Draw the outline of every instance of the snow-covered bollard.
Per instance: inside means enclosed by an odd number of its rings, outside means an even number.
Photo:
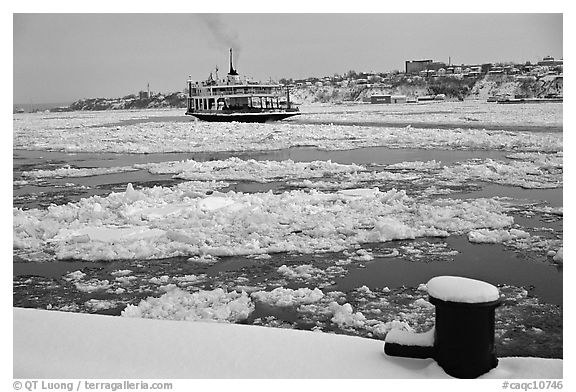
[[[494,286],[480,280],[451,276],[442,276],[431,279],[427,284],[429,300],[436,307],[435,328],[425,334],[391,333],[387,336],[384,351],[389,355],[416,358],[434,358],[447,374],[459,378],[475,378],[495,368],[498,363],[494,346],[495,310],[500,304],[499,290]]]
[[[450,276],[442,276],[431,279],[427,284],[430,302],[436,306],[435,327],[435,358],[439,365],[450,375],[460,378],[475,378],[489,371],[497,366],[498,362],[494,346],[495,308],[500,305],[500,298],[498,289],[489,283],[472,279]]]

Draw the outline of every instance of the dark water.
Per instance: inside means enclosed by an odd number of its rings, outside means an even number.
[[[525,189],[518,187],[495,184],[483,184],[482,189],[474,191],[451,195],[451,197],[470,198],[484,198],[497,196],[513,198],[517,200],[536,201],[544,201],[553,207],[559,207],[563,206],[563,188],[543,189]]]
[[[312,147],[295,147],[281,150],[246,152],[198,152],[176,153],[127,154],[105,153],[73,153],[46,151],[13,150],[14,171],[54,166],[55,168],[67,165],[78,168],[113,167],[128,166],[136,164],[155,163],[171,161],[179,161],[191,159],[199,161],[223,160],[233,157],[246,159],[281,161],[290,159],[296,162],[308,162],[320,160],[330,160],[335,163],[346,164],[365,164],[386,165],[409,161],[424,161],[435,160],[446,165],[469,159],[504,159],[508,152],[485,150],[464,150],[393,149],[385,147],[367,147],[358,149],[329,151],[319,149]]]
[[[453,236],[446,239],[446,243],[452,248],[460,252],[452,261],[410,262],[400,258],[378,258],[365,264],[365,268],[359,268],[353,269],[343,278],[336,280],[336,287],[341,290],[349,290],[364,284],[370,288],[396,288],[402,286],[413,287],[426,282],[435,276],[450,275],[466,277],[485,281],[495,285],[510,285],[529,288],[531,293],[547,303],[562,305],[563,301],[563,273],[561,266],[551,264],[544,259],[540,261],[529,260],[526,256],[506,249],[502,244],[471,244],[466,238]]]

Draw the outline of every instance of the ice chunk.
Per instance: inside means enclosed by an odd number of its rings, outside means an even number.
[[[137,191],[133,189],[132,183],[128,183],[124,196],[125,200],[132,202],[135,201],[144,199],[145,197],[142,192]]]
[[[252,293],[251,295],[254,299],[267,304],[275,306],[280,306],[284,307],[305,304],[310,304],[318,301],[324,297],[324,293],[320,289],[316,288],[312,290],[308,288],[300,288],[296,290],[280,287],[279,287],[269,292],[265,291],[260,291]]]
[[[369,325],[365,327],[375,335],[379,337],[386,337],[388,333],[392,330],[397,330],[404,331],[412,333],[414,332],[413,328],[412,328],[405,322],[397,320],[393,320],[388,322],[379,322],[374,325]]]
[[[563,263],[563,247],[560,247],[558,251],[556,253],[553,258],[554,261],[558,263]]]
[[[106,310],[109,309],[114,308],[118,306],[118,302],[114,300],[91,299],[90,299],[84,303],[85,306],[92,311]]]
[[[129,305],[122,311],[122,316],[161,319],[195,321],[200,320],[226,322],[234,322],[246,319],[254,309],[254,305],[247,293],[227,292],[220,288],[209,291],[202,291],[191,293],[178,288],[173,288],[159,298],[150,297],[141,301],[137,306]]]
[[[334,316],[330,320],[339,326],[339,327],[344,328],[350,327],[355,328],[363,328],[367,320],[365,316],[360,312],[354,313],[352,306],[348,303],[340,305],[336,302],[331,302],[328,307]]]
[[[149,282],[154,284],[158,284],[158,285],[167,283],[169,281],[169,277],[168,275],[164,275],[159,278],[157,277],[153,277],[149,279]]]
[[[387,217],[378,219],[372,231],[367,235],[367,241],[374,242],[383,242],[401,239],[414,239],[416,235],[415,230],[396,218]]]
[[[434,160],[425,162],[419,161],[411,161],[398,163],[386,166],[389,169],[397,169],[418,170],[422,170],[437,169],[442,167],[441,163]]]
[[[90,293],[110,288],[111,284],[108,280],[99,280],[94,278],[87,281],[77,282],[76,281],[75,286],[78,291]]]
[[[79,270],[66,274],[63,278],[64,280],[71,281],[75,281],[83,279],[83,278],[87,275]]]
[[[165,230],[156,229],[152,229],[143,226],[127,227],[106,227],[89,226],[73,230],[62,229],[53,239],[56,240],[66,240],[80,236],[88,236],[91,241],[96,241],[110,243],[118,242],[135,241],[143,239],[149,239],[156,238],[165,234]]]
[[[430,296],[444,301],[468,303],[478,303],[495,301],[499,299],[499,290],[494,286],[485,282],[468,278],[452,276],[441,276],[430,279],[427,284],[428,292]]]
[[[372,294],[372,292],[369,287],[368,287],[365,285],[362,286],[356,289],[359,292],[366,294]]]
[[[134,271],[127,269],[123,269],[125,270],[114,270],[113,272],[109,273],[114,276],[125,276],[129,275]]]
[[[225,197],[219,197],[213,196],[215,197],[208,197],[202,200],[198,203],[198,207],[202,210],[208,211],[212,211],[220,209],[231,206],[236,203],[233,199]]]
[[[119,276],[115,278],[114,281],[121,284],[122,285],[127,286],[131,285],[132,281],[139,279],[135,276]]]
[[[500,230],[478,229],[469,232],[468,237],[469,241],[475,243],[498,243],[518,239],[526,238],[530,237],[530,234],[522,230],[515,229],[505,230]]]
[[[413,304],[413,306],[414,306],[422,308],[433,308],[434,306],[429,302],[422,298],[418,298],[420,299],[415,300]]]
[[[302,265],[294,267],[290,267],[283,265],[277,269],[278,272],[286,277],[293,279],[301,278],[302,279],[308,279],[319,276],[324,274],[323,271],[310,265]]]
[[[71,168],[69,165],[62,168],[51,170],[22,171],[22,176],[36,178],[52,178],[75,177],[81,177],[96,176],[114,173],[120,173],[134,171],[139,169],[132,167],[117,167],[85,168]]]
[[[379,188],[375,187],[376,188],[362,188],[352,189],[340,190],[336,193],[340,195],[344,198],[365,198],[374,197],[380,193]]]

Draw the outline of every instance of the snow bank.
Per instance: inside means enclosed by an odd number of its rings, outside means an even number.
[[[130,183],[125,192],[113,193],[106,197],[95,196],[64,205],[53,205],[44,210],[33,209],[27,210],[13,209],[13,248],[43,252],[48,260],[53,253],[59,259],[105,260],[130,259],[152,259],[183,256],[190,257],[208,255],[217,256],[266,254],[295,251],[305,253],[338,251],[368,242],[380,242],[429,236],[447,236],[453,233],[463,233],[479,229],[501,229],[513,223],[513,218],[506,215],[504,205],[493,199],[419,201],[395,189],[383,193],[376,188],[349,190],[332,193],[297,190],[280,194],[266,193],[248,194],[231,192],[206,195],[196,191],[195,183],[168,188],[158,187],[135,190]]]
[[[434,339],[435,330],[436,329],[432,328],[426,332],[422,333],[415,333],[398,329],[393,329],[387,334],[385,339],[386,343],[398,344],[408,346],[412,346],[429,347],[434,346],[435,338]]]
[[[468,303],[478,303],[495,301],[499,299],[499,290],[494,286],[485,282],[473,279],[451,276],[441,276],[430,279],[427,284],[429,296],[445,301]]]
[[[379,340],[314,332],[218,323],[165,321],[14,308],[13,365],[13,377],[17,379],[26,378],[131,378],[140,379],[163,378],[240,378],[244,379],[263,378],[354,378],[379,379],[449,378],[433,360],[421,360],[389,357],[383,354],[383,342]],[[481,378],[504,378],[549,379],[562,378],[563,361],[558,359],[522,358],[501,358],[498,367]]]

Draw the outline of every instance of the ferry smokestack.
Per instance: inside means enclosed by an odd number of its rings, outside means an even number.
[[[230,48],[230,66],[229,75],[238,75],[237,71],[233,68],[233,64],[232,59],[233,55],[232,52],[232,48]]]

